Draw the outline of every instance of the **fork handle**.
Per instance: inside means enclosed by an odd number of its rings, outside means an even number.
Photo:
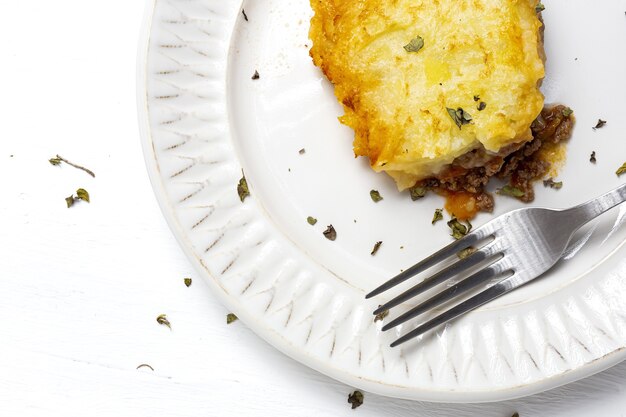
[[[578,206],[565,210],[564,213],[567,213],[575,224],[579,228],[600,215],[620,204],[626,201],[626,184],[623,185],[599,197]]]

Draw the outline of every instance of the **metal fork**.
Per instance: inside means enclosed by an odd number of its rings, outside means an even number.
[[[553,267],[562,256],[574,233],[585,224],[610,209],[626,201],[626,184],[602,196],[575,207],[563,210],[556,210],[544,208],[523,208],[502,215],[447,246],[421,261],[366,295],[366,299],[374,297],[396,286],[420,273],[457,255],[467,248],[480,248],[474,253],[447,266],[373,311],[376,315],[391,309],[446,281],[465,274],[469,276],[429,298],[383,326],[382,330],[386,331],[425,313],[444,303],[460,299],[478,286],[496,282],[486,289],[470,297],[405,334],[390,345],[394,347],[465,314],[535,279]]]

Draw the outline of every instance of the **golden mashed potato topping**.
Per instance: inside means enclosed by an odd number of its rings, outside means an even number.
[[[346,110],[340,121],[355,130],[354,150],[356,155],[369,157],[372,168],[378,172],[385,171],[395,179],[400,190],[412,187],[417,181],[440,174],[457,158],[475,149],[484,149],[490,154],[495,154],[512,144],[532,140],[531,124],[543,109],[544,99],[538,87],[544,75],[542,24],[536,9],[539,2],[534,0],[311,0],[314,16],[311,21],[310,37],[314,43],[310,53],[315,63],[335,86],[335,94]]]

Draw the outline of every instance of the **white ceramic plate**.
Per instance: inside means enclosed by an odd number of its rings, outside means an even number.
[[[371,311],[386,298],[365,302],[364,293],[451,240],[444,221],[431,227],[432,212],[443,203],[434,196],[415,202],[397,192],[390,178],[373,173],[364,159],[355,160],[351,148],[353,132],[336,121],[342,112],[328,83],[309,58],[308,23],[311,13],[307,0],[258,0],[245,3],[246,21],[237,0],[151,0],[145,42],[141,50],[139,80],[141,122],[148,169],[163,211],[186,253],[225,304],[263,338],[292,357],[332,377],[371,392],[412,399],[453,402],[493,401],[536,393],[603,370],[626,357],[626,310],[625,209],[613,211],[581,231],[564,261],[543,279],[500,299],[418,341],[392,350],[388,345],[398,334],[380,333],[381,322],[374,323]],[[624,113],[626,106],[626,54],[617,40],[626,38],[625,0],[590,3],[582,0],[546,0],[545,22],[549,73],[543,88],[548,102],[564,102],[576,110],[578,123],[559,179],[566,185],[559,191],[538,187],[537,206],[565,207],[582,202],[619,185],[615,171],[626,159]],[[253,195],[241,204],[235,190],[244,169]],[[498,198],[496,215],[520,206],[514,199]],[[321,233],[331,223],[337,229],[337,241],[329,242]],[[378,189],[385,199],[376,205],[370,199],[369,190]],[[376,241],[384,242],[376,257],[369,254]],[[599,131],[592,130],[599,117],[609,122]],[[588,157],[595,149],[599,163],[591,164]],[[314,227],[306,222],[308,215],[320,220]],[[480,215],[474,224],[482,224],[492,216]],[[256,69],[261,78],[250,79]]]

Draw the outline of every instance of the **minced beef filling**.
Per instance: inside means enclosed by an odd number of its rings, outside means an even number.
[[[484,150],[475,150],[455,160],[451,167],[438,177],[424,180],[415,185],[436,191],[451,192],[468,192],[475,195],[479,211],[492,212],[494,205],[493,196],[483,190],[491,177],[495,176],[508,182],[511,186],[520,190],[525,194],[518,198],[526,203],[534,200],[534,192],[533,183],[537,180],[543,178],[550,168],[550,161],[541,160],[539,151],[548,143],[554,144],[570,139],[575,122],[570,109],[560,104],[543,110],[531,127],[534,139],[522,145],[512,145],[501,151],[499,156],[488,155]]]

